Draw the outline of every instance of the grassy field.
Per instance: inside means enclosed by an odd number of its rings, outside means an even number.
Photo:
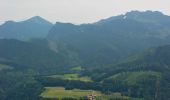
[[[2,70],[11,69],[13,68],[7,65],[1,64],[0,65],[0,72]]]
[[[80,66],[76,67],[70,69],[73,71],[83,71],[84,69]]]
[[[61,87],[46,87],[45,90],[41,95],[42,97],[47,98],[60,98],[60,99],[64,97],[81,98],[80,97],[86,96],[90,94],[91,94],[92,91],[88,90],[80,90],[76,89],[72,90],[65,90],[65,88]],[[96,92],[95,90],[95,94],[98,96],[101,96],[101,93],[100,92]]]
[[[79,76],[79,74],[65,74],[63,75],[52,75],[47,77],[49,77],[61,79],[66,80],[77,80],[85,82],[92,82],[91,78],[86,76],[82,76],[84,77]]]
[[[77,89],[69,90],[65,90],[65,88],[61,87],[46,87],[45,90],[40,96],[44,98],[60,98],[58,99],[69,97],[74,98],[78,98],[82,97],[87,96],[90,94],[92,94],[92,90],[81,90]],[[112,93],[111,95],[107,95],[100,93],[102,92],[97,91],[93,91],[93,93],[97,96],[96,99],[97,100],[108,100],[110,98],[124,99],[127,100],[142,100],[140,99],[133,99],[125,96],[121,96],[121,94],[119,93]]]

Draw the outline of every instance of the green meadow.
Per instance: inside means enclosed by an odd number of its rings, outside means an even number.
[[[112,93],[108,95],[102,94],[102,93],[98,91],[88,90],[83,90],[77,89],[69,90],[65,90],[65,88],[63,87],[45,87],[45,89],[41,94],[40,96],[44,98],[59,98],[59,100],[61,100],[63,98],[73,98],[77,99],[81,97],[87,96],[93,93],[94,94],[96,95],[96,100],[109,100],[111,98],[117,100],[117,99],[121,100],[119,99],[126,100],[141,100],[143,99],[138,99],[132,98],[125,96],[123,96],[119,93]]]
[[[1,64],[0,65],[0,72],[2,70],[11,69],[13,68],[7,65]]]
[[[84,69],[80,66],[76,67],[70,69],[73,71],[83,71]]]
[[[65,74],[63,75],[56,75],[46,76],[49,77],[58,79],[67,80],[77,80],[85,82],[92,82],[91,78],[86,76],[81,76],[78,74]]]

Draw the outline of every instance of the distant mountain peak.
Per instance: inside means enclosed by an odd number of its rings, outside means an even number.
[[[166,15],[161,12],[157,11],[150,11],[152,10],[142,11],[134,10],[132,11],[131,11],[121,15],[115,16],[105,19],[103,19],[96,23],[97,24],[108,23],[112,22],[116,20],[123,20],[121,19],[126,20],[124,19],[129,20],[134,20],[139,22],[150,23],[154,23],[167,22],[167,19],[169,22],[170,18],[170,17]]]
[[[35,16],[33,17],[29,18],[31,19],[26,20],[26,22],[31,22],[39,24],[48,24],[46,23],[51,24],[53,24],[43,18],[39,16]]]
[[[32,21],[41,20],[45,20],[45,19],[39,16],[35,16],[33,17],[32,17],[29,19],[28,20]]]
[[[18,22],[10,21],[6,21],[4,24],[0,25],[0,37],[3,38],[17,39],[22,40],[27,40],[31,38],[44,38],[46,36],[53,25],[53,24],[46,20],[38,16],[37,16],[30,18],[30,19]]]

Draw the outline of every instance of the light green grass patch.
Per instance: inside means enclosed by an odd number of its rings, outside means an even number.
[[[63,75],[52,75],[47,77],[49,77],[58,79],[67,80],[76,80],[86,82],[92,82],[91,78],[86,76],[79,76],[79,74],[65,74]]]
[[[0,64],[0,71],[9,69],[13,69],[13,68],[9,66],[4,64]]]
[[[75,98],[77,99],[81,97],[87,96],[93,93],[94,94],[96,95],[96,99],[99,100],[109,100],[109,98],[123,99],[132,100],[142,100],[140,99],[136,99],[125,96],[122,96],[121,93],[113,93],[109,95],[102,94],[102,93],[98,91],[86,90],[72,89],[74,90],[65,90],[65,88],[63,87],[47,87],[46,86],[45,91],[42,92],[40,96],[44,98],[59,98],[61,100],[63,98]]]
[[[76,67],[70,69],[73,71],[83,71],[84,69],[80,66]]]
[[[69,90],[65,90],[65,88],[61,87],[46,87],[45,90],[41,95],[43,98],[61,98],[59,99],[68,97],[75,98],[79,98],[85,96],[86,96],[92,93],[92,91],[88,90],[81,90],[77,89]],[[94,92],[97,96],[101,96],[101,93],[96,91]]]

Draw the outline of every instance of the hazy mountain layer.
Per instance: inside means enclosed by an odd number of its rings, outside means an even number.
[[[54,44],[58,45],[58,49],[60,45],[61,45],[73,52],[75,52],[78,56],[83,61],[85,66],[101,66],[107,64],[115,63],[121,59],[126,57],[132,54],[137,53],[147,48],[163,45],[168,44],[170,43],[169,39],[170,35],[170,17],[162,14],[163,13],[157,12],[153,12],[149,11],[145,12],[132,11],[132,12],[127,13],[124,15],[117,16],[102,20],[93,24],[75,25],[68,23],[56,23],[55,25],[50,31],[47,37],[47,39],[51,42],[52,40]]]
[[[34,17],[33,17],[27,20],[19,22],[9,21],[5,22],[4,24],[0,25],[0,38],[11,39],[27,40],[31,38],[43,38],[47,35],[49,30],[50,30],[53,25],[53,24],[38,16]]]

